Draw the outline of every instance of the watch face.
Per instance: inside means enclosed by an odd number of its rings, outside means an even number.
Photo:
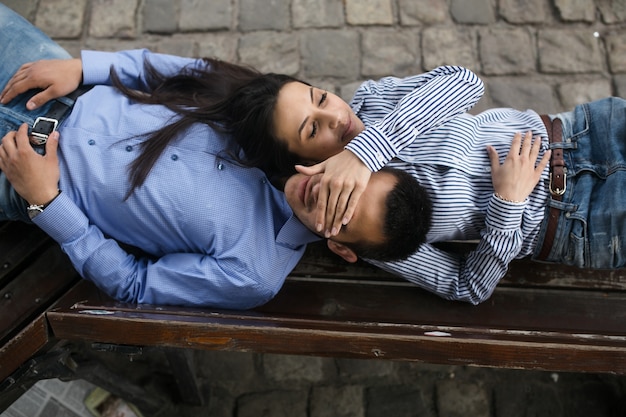
[[[44,206],[42,205],[32,205],[27,208],[27,213],[29,217],[31,220],[35,218],[38,214],[42,213],[43,211]]]

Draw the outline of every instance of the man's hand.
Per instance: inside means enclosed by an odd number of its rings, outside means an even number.
[[[295,166],[299,172],[309,176],[319,173],[324,173],[320,183],[320,187],[317,204],[318,212],[316,223],[316,228],[318,232],[324,231],[324,235],[328,238],[338,234],[342,224],[346,224],[351,220],[359,200],[368,183],[371,173],[369,169],[355,154],[348,150],[345,150],[316,165],[309,167]]]
[[[24,64],[20,68],[7,83],[4,89],[0,94],[0,103],[5,104],[9,102],[18,95],[32,89],[41,89],[42,91],[33,96],[28,102],[26,106],[28,110],[33,110],[40,107],[47,102],[53,99],[67,95],[76,89],[82,83],[82,63],[80,59],[71,59],[43,60]]]
[[[58,193],[58,186],[60,175],[57,153],[58,141],[58,132],[54,132],[50,135],[46,144],[46,154],[43,156],[37,153],[31,146],[29,141],[27,124],[23,124],[17,132],[12,131],[3,137],[0,146],[0,169],[6,176],[17,192],[30,204],[45,204],[51,201]]]
[[[540,178],[542,173],[549,162],[551,154],[550,149],[545,152],[540,162],[536,165],[537,158],[539,154],[541,143],[540,137],[536,137],[533,143],[532,132],[526,132],[523,142],[521,133],[515,134],[508,154],[503,163],[504,164],[500,164],[497,152],[492,146],[488,146],[487,150],[490,158],[492,181],[495,193],[506,200],[516,202],[521,202],[525,200],[537,184]]]

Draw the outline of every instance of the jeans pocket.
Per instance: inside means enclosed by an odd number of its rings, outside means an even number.
[[[580,219],[570,219],[571,227],[568,238],[568,246],[563,261],[565,264],[578,267],[583,268],[589,265],[589,260],[587,238],[587,227],[586,222]]]

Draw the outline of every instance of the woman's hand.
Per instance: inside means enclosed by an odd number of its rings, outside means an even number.
[[[326,238],[339,234],[341,226],[346,224],[351,220],[359,200],[368,183],[371,173],[369,169],[355,154],[348,150],[343,151],[314,166],[308,167],[298,165],[296,168],[299,172],[310,176],[319,173],[324,173],[320,183],[320,188],[317,203],[318,214],[316,221],[316,228],[319,233],[323,231]]]
[[[3,90],[0,94],[0,104],[6,104],[20,94],[32,89],[41,89],[42,91],[34,95],[28,102],[26,106],[28,110],[33,110],[40,107],[44,104],[53,99],[67,95],[76,89],[82,83],[82,63],[80,59],[68,59],[44,60],[23,64],[8,82]]]
[[[27,124],[23,124],[17,132],[11,131],[3,137],[0,147],[0,168],[19,195],[31,204],[45,204],[52,200],[58,193],[58,186],[60,175],[57,153],[58,139],[58,132],[54,132],[50,135],[46,144],[46,153],[43,157],[35,151],[30,144]]]
[[[540,178],[542,173],[549,162],[551,154],[550,149],[545,152],[540,162],[536,165],[537,158],[541,147],[541,139],[537,137],[533,140],[531,132],[527,132],[523,140],[520,132],[515,134],[508,154],[503,163],[500,164],[497,152],[492,146],[488,146],[487,150],[490,158],[492,181],[495,193],[499,195],[502,199],[514,202],[522,202],[527,198],[537,184]]]

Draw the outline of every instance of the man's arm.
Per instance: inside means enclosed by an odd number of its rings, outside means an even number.
[[[90,223],[87,217],[65,193],[58,194],[59,168],[56,153],[58,142],[58,132],[51,136],[46,144],[46,154],[42,156],[35,152],[30,145],[25,123],[18,132],[10,132],[4,137],[0,146],[0,167],[19,194],[31,204],[46,204],[45,209],[34,218],[33,222],[60,244],[81,276],[92,281],[107,294],[121,301],[141,303],[186,305],[241,309],[251,308],[264,303],[273,297],[280,287],[281,279],[263,281],[258,277],[271,272],[283,273],[282,279],[289,271],[283,266],[275,264],[286,259],[278,257],[273,260],[274,264],[258,262],[254,272],[240,259],[224,259],[200,253],[179,253],[167,254],[157,259],[133,256],[121,248],[116,241],[105,236],[97,226]]]

